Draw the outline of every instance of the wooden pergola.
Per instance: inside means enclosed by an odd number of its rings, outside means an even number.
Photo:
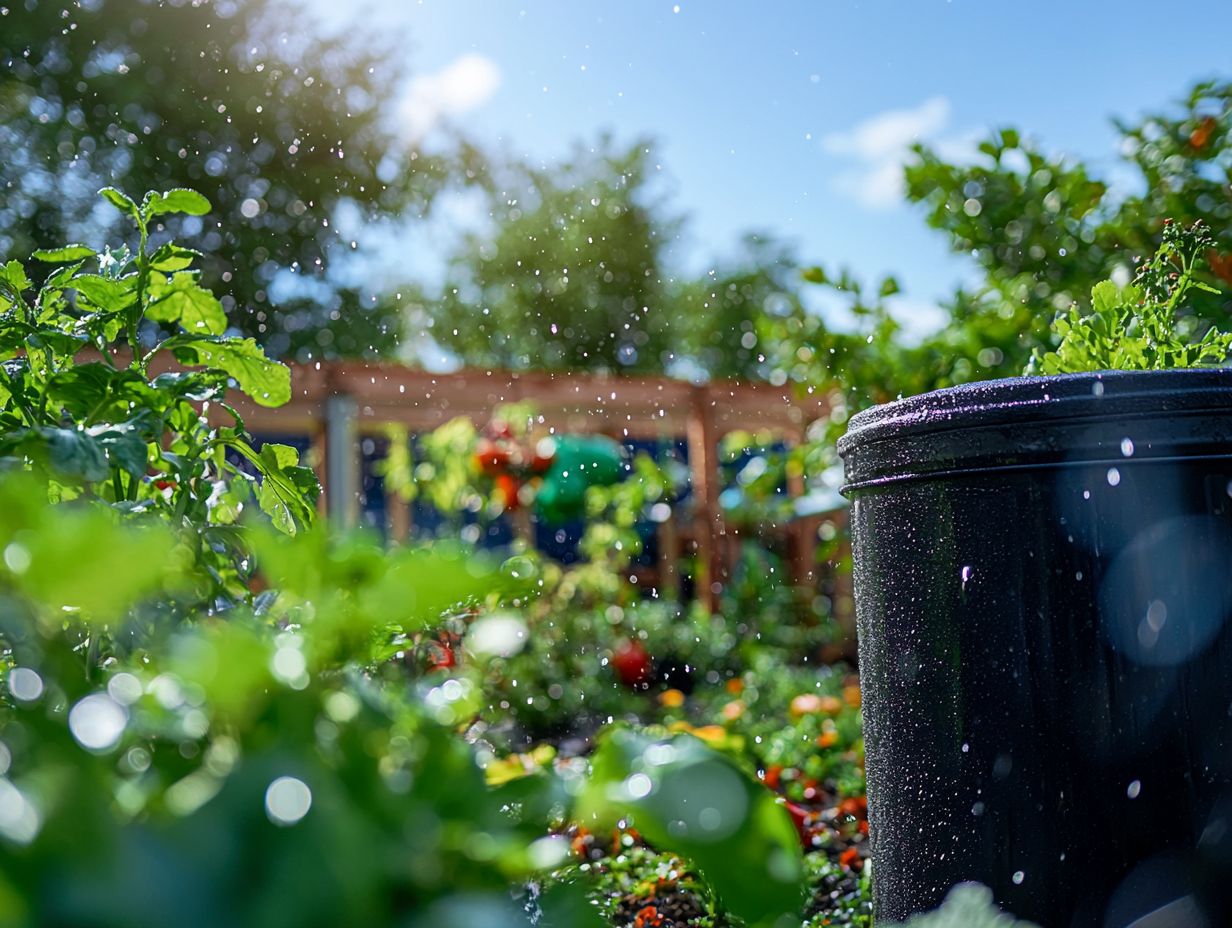
[[[427,432],[460,415],[485,424],[499,405],[515,402],[532,403],[545,428],[561,433],[603,433],[618,439],[686,439],[694,495],[691,526],[666,525],[662,548],[672,556],[660,566],[661,580],[672,583],[677,531],[688,538],[700,564],[698,595],[712,605],[728,573],[730,533],[720,509],[719,441],[733,431],[769,432],[788,444],[799,442],[811,422],[830,413],[824,395],[800,395],[792,387],[742,382],[689,383],[662,377],[620,377],[592,374],[494,371],[469,369],[450,373],[434,373],[386,363],[336,362],[292,366],[292,399],[287,405],[271,410],[248,402],[238,405],[251,431],[266,436],[307,435],[315,452],[310,456],[325,489],[325,507],[335,521],[352,525],[357,518],[361,475],[360,440],[366,435],[378,435],[394,423],[413,433]],[[798,583],[813,577],[815,532],[795,523],[788,527],[793,573]],[[409,527],[408,508],[391,502],[389,536],[404,539]],[[803,478],[794,477],[787,490],[795,496],[804,492]]]

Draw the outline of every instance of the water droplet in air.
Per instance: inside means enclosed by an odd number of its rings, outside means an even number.
[[[1141,791],[1141,784],[1139,780],[1134,780],[1128,785],[1127,792],[1128,799],[1136,799],[1139,795]]]
[[[85,748],[92,751],[106,751],[118,742],[125,728],[128,717],[127,711],[106,693],[95,693],[80,700],[69,713],[69,728],[74,738]]]
[[[284,776],[273,780],[265,793],[265,808],[268,816],[274,824],[288,826],[299,822],[310,810],[312,802],[312,794],[310,788],[302,781],[294,777]]]
[[[1108,468],[1107,475],[1107,481],[1109,485],[1115,487],[1119,485],[1121,478],[1120,472],[1116,467]]]
[[[8,687],[11,693],[20,702],[31,702],[38,699],[44,691],[44,684],[38,673],[30,668],[22,667],[16,667],[8,674]]]
[[[1134,452],[1134,443],[1130,438],[1126,437],[1121,442],[1120,446],[1121,454],[1125,457],[1131,457]]]
[[[1022,871],[1017,871],[1012,875],[1013,882],[1017,885],[1021,885],[1025,878],[1025,873]]]
[[[626,788],[630,796],[636,799],[642,799],[649,795],[653,788],[653,784],[649,777],[645,774],[637,773],[629,777],[626,781]]]

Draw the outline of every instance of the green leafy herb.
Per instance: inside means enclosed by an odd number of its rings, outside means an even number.
[[[1201,223],[1185,229],[1169,222],[1165,226],[1162,245],[1153,258],[1140,268],[1133,282],[1121,288],[1112,280],[1104,280],[1093,287],[1089,313],[1075,306],[1054,321],[1053,330],[1060,340],[1054,351],[1034,353],[1026,374],[1054,374],[1102,370],[1151,370],[1214,366],[1225,363],[1232,345],[1232,335],[1211,326],[1199,340],[1192,337],[1193,318],[1184,314],[1186,296],[1193,290],[1220,293],[1195,276],[1213,242]]]
[[[195,526],[200,538],[194,554],[216,583],[211,596],[248,598],[246,555],[224,532],[246,511],[262,510],[279,530],[292,535],[313,522],[319,487],[312,471],[301,465],[295,450],[284,446],[253,447],[237,414],[224,402],[231,382],[258,404],[275,407],[290,399],[290,371],[268,357],[253,340],[226,336],[227,320],[221,301],[201,285],[192,265],[200,255],[171,241],[150,245],[152,219],[171,213],[202,215],[210,210],[208,199],[184,189],[148,193],[140,203],[111,187],[100,195],[130,217],[136,227],[138,245],[98,251],[79,243],[40,251],[33,258],[55,266],[37,289],[19,260],[0,265],[0,460],[45,477],[48,499],[83,498],[107,504],[120,513],[163,514],[175,523]],[[171,357],[196,370],[165,370]],[[233,423],[210,416],[209,408],[232,414]],[[77,357],[86,348],[93,358]]]

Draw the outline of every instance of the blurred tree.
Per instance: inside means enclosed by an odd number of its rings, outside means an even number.
[[[765,313],[780,316],[800,310],[799,296],[800,278],[798,261],[790,248],[767,234],[749,233],[743,237],[736,259],[722,264],[699,279],[682,283],[673,301],[674,311],[682,321],[682,341],[689,358],[712,377],[753,380],[765,378],[766,350],[760,343],[758,321]]]
[[[916,146],[916,161],[906,169],[907,199],[926,206],[928,223],[948,235],[954,251],[972,255],[984,277],[977,292],[959,294],[951,304],[949,324],[930,342],[951,356],[933,386],[1020,372],[1033,348],[1048,343],[1052,318],[1075,302],[1087,302],[1093,284],[1108,277],[1128,283],[1135,266],[1158,247],[1165,218],[1187,225],[1203,219],[1217,241],[1209,262],[1226,289],[1232,281],[1232,81],[1198,83],[1176,109],[1146,116],[1137,123],[1117,122],[1123,155],[1134,176],[1111,187],[1080,162],[1044,154],[1014,129],[1001,130],[979,146],[980,158],[973,163],[951,164],[926,147]],[[1226,298],[1201,294],[1187,303],[1188,325],[1193,331],[1211,324],[1228,325],[1230,305]]]
[[[947,321],[935,332],[919,340],[905,340],[886,300],[899,289],[892,277],[869,289],[849,272],[832,273],[818,267],[803,270],[804,279],[832,290],[842,299],[854,324],[839,331],[820,315],[796,306],[783,315],[768,314],[759,319],[760,342],[768,351],[767,373],[772,382],[792,381],[830,393],[833,415],[815,429],[813,473],[834,462],[833,443],[845,429],[848,416],[867,406],[969,381],[1021,374],[1035,347],[1052,347],[1051,320],[1074,303],[1088,303],[1092,286],[1108,277],[1128,283],[1137,264],[1157,249],[1166,218],[1186,226],[1199,219],[1209,226],[1216,244],[1207,258],[1223,295],[1200,294],[1186,303],[1182,322],[1194,334],[1214,323],[1226,328],[1232,315],[1229,287],[1232,282],[1232,82],[1197,84],[1174,112],[1148,115],[1136,124],[1119,123],[1124,157],[1139,177],[1114,191],[1081,162],[1045,154],[1013,129],[1000,130],[980,145],[975,162],[951,163],[922,145],[906,171],[908,200],[926,206],[928,223],[948,236],[954,251],[973,256],[981,275],[977,287],[958,290],[944,306]]]
[[[334,230],[340,211],[368,220],[423,210],[447,178],[450,161],[422,156],[401,139],[382,108],[403,76],[391,41],[355,33],[325,38],[305,26],[306,13],[295,0],[224,0],[214,3],[95,0],[66,4],[34,1],[11,5],[0,14],[0,179],[0,255],[103,234],[116,213],[98,208],[95,191],[105,183],[136,190],[191,186],[208,195],[216,210],[205,221],[190,219],[180,225],[180,237],[206,253],[205,278],[234,300],[233,323],[279,355],[359,355],[389,351],[398,339],[399,311],[328,273],[329,260],[352,249]],[[461,171],[475,154],[464,146]]]
[[[606,136],[593,148],[578,148],[567,162],[548,171],[514,163],[492,196],[491,225],[468,235],[454,259],[431,333],[438,343],[471,365],[554,370],[662,371],[674,358],[672,334],[676,321],[666,304],[667,292],[662,265],[664,245],[675,233],[678,221],[666,215],[654,192],[650,146],[643,141],[621,150]]]

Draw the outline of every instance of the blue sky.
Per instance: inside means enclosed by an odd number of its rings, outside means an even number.
[[[332,17],[360,14],[369,25],[406,32],[406,53],[416,78],[394,107],[407,132],[423,135],[440,119],[514,154],[548,162],[565,153],[573,140],[611,130],[619,139],[656,138],[672,205],[691,216],[686,239],[675,248],[675,261],[694,271],[730,250],[742,230],[763,229],[796,242],[803,260],[848,265],[865,279],[894,271],[906,287],[901,314],[926,318],[928,304],[949,291],[970,269],[895,191],[904,146],[917,137],[962,157],[988,129],[1014,124],[1051,149],[1078,154],[1111,175],[1118,164],[1111,114],[1131,117],[1174,101],[1193,80],[1228,74],[1230,62],[1221,38],[1232,33],[1232,3],[1222,0],[1162,4],[1123,0],[887,0],[878,3],[853,0],[511,0],[370,0],[341,14],[332,0],[315,0]]]

